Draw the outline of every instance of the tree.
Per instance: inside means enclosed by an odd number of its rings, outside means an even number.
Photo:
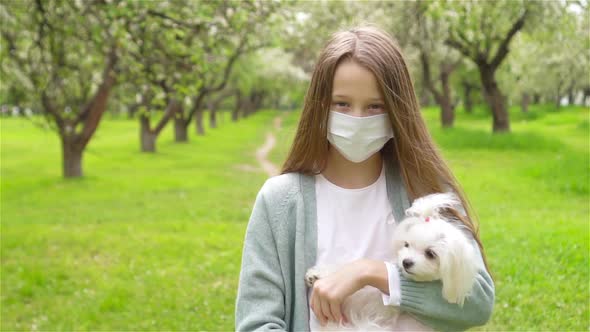
[[[263,106],[265,102],[274,108],[289,107],[298,100],[302,100],[305,91],[303,82],[307,81],[309,77],[301,68],[293,64],[293,53],[286,53],[282,48],[264,48],[242,57],[236,65],[230,79],[231,89],[236,97],[236,104],[232,117],[233,121],[237,121],[239,114],[247,116]]]
[[[413,4],[413,12],[411,18],[416,23],[412,23],[413,37],[410,43],[419,50],[419,56],[422,69],[422,82],[430,93],[433,95],[436,102],[441,107],[441,123],[442,127],[452,127],[454,122],[455,115],[454,111],[457,104],[453,101],[451,85],[451,75],[462,63],[462,57],[452,49],[444,45],[443,41],[445,36],[443,32],[445,29],[445,25],[442,21],[433,20],[425,14],[427,7],[426,3],[417,2]],[[433,76],[433,71],[435,65],[438,73],[436,80]],[[440,83],[440,88],[438,88],[436,83]]]
[[[458,75],[460,78],[460,83],[462,92],[463,104],[466,113],[473,114],[473,107],[476,101],[474,97],[478,96],[477,91],[479,91],[481,87],[477,74],[467,63],[463,68],[460,68]]]
[[[3,43],[8,46],[2,52],[2,73],[9,83],[27,92],[27,100],[22,102],[34,105],[40,105],[46,119],[61,138],[64,177],[79,177],[83,175],[82,166],[83,151],[98,127],[106,108],[109,96],[116,82],[118,69],[120,25],[124,17],[119,7],[102,2],[69,2],[36,0],[23,2],[12,1],[0,3],[0,11],[3,23],[1,29]]]
[[[573,104],[576,95],[583,94],[584,88],[590,86],[589,76],[590,68],[589,38],[590,24],[588,8],[576,3],[551,3],[544,6],[543,17],[552,18],[546,20],[534,29],[526,30],[514,38],[512,55],[507,59],[505,66],[499,70],[498,81],[509,90],[508,97],[514,101],[520,101],[523,112],[527,111],[529,102],[539,102],[540,96],[544,96],[545,102],[550,102],[559,107],[565,95],[568,103]]]
[[[125,50],[127,55],[125,64],[125,75],[128,80],[138,87],[136,103],[131,107],[139,113],[141,150],[145,152],[156,152],[155,144],[158,136],[169,122],[174,119],[175,115],[183,112],[184,100],[191,92],[191,87],[195,81],[191,74],[194,59],[198,58],[200,48],[196,36],[207,28],[207,19],[178,19],[173,16],[187,14],[192,8],[190,3],[178,2],[172,4],[161,2],[151,2],[145,3],[137,2],[128,4],[133,7],[134,17],[127,21],[126,28],[128,40]],[[165,110],[156,125],[152,125],[151,120],[163,107]],[[176,141],[186,141],[186,136],[177,136],[187,132],[175,130]]]
[[[496,72],[509,53],[509,45],[514,37],[524,26],[531,15],[536,15],[541,4],[531,2],[502,0],[498,1],[479,2],[473,1],[451,2],[435,2],[430,8],[430,12],[433,17],[449,21],[449,34],[445,42],[449,46],[454,48],[466,57],[475,63],[479,71],[481,83],[484,88],[485,95],[493,116],[493,132],[510,132],[509,117],[503,94],[496,80]]]
[[[231,89],[227,88],[215,94],[210,94],[206,102],[207,107],[209,114],[210,128],[217,128],[218,126],[217,116],[217,112],[225,100],[234,96],[235,92]]]
[[[214,28],[210,28],[206,33],[199,35],[200,44],[204,51],[200,65],[193,68],[192,75],[198,79],[197,90],[191,97],[192,105],[188,114],[181,112],[176,114],[176,130],[186,131],[194,116],[195,117],[196,131],[199,135],[204,135],[203,118],[203,112],[206,98],[211,94],[223,90],[227,84],[236,61],[245,54],[272,44],[276,37],[273,32],[275,16],[272,15],[279,9],[280,4],[260,0],[255,1],[227,1],[216,3],[212,3],[211,20],[217,23]],[[260,35],[266,35],[264,40],[259,39]]]

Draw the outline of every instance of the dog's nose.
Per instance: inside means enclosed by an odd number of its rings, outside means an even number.
[[[404,268],[407,269],[413,266],[414,264],[414,262],[412,260],[408,259],[404,259],[402,262]]]

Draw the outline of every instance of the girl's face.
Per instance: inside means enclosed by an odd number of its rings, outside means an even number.
[[[376,79],[372,72],[350,59],[342,62],[338,65],[335,71],[332,90],[332,95],[331,110],[353,116],[359,117],[363,117],[385,113],[385,104]]]

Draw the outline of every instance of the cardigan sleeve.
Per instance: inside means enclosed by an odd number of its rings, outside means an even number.
[[[472,244],[475,248],[477,253],[479,270],[470,296],[466,298],[462,307],[457,304],[451,304],[442,297],[442,285],[441,281],[425,282],[416,282],[400,274],[402,296],[400,306],[402,310],[406,311],[423,323],[443,331],[458,331],[485,324],[491,316],[495,297],[495,292],[493,280],[486,269],[477,243],[472,238]]]
[[[385,261],[388,277],[388,284],[389,294],[382,293],[382,300],[384,305],[390,305],[399,306],[401,300],[400,277],[399,269],[397,268],[396,264],[391,262]]]
[[[287,325],[284,320],[285,314],[284,301],[285,303],[284,286],[274,236],[270,226],[267,206],[261,189],[257,196],[247,228],[245,238],[242,256],[242,262],[239,280],[235,311],[235,331],[276,330],[287,330]]]

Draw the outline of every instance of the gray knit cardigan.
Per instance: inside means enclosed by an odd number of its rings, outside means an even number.
[[[288,173],[270,178],[264,183],[257,196],[246,231],[235,311],[235,328],[239,331],[268,330],[309,331],[309,311],[306,285],[304,281],[305,272],[315,264],[317,243],[315,177],[298,173]],[[485,324],[490,318],[494,302],[494,284],[484,265],[477,243],[472,241],[479,254],[479,273],[471,294],[462,307],[447,302],[442,296],[440,281],[428,282],[414,282],[401,275],[401,299],[400,310],[406,311],[424,324],[440,331],[466,330],[471,327]],[[405,211],[410,205],[397,163],[386,158],[386,183],[388,196],[397,222],[403,220]]]

